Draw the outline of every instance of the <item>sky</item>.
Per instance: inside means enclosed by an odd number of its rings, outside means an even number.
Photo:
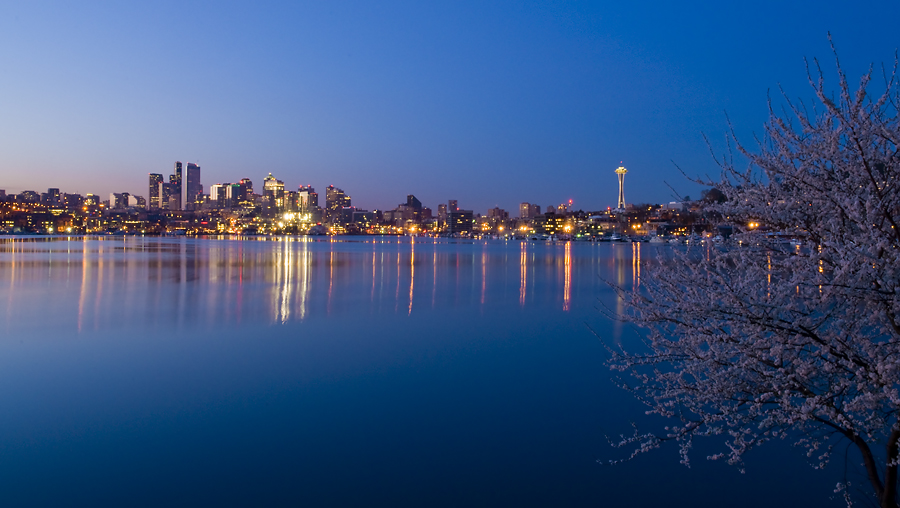
[[[872,65],[892,65],[900,40],[900,2],[780,2],[562,2],[472,1],[434,2],[383,0],[376,2],[187,2],[5,2],[0,5],[0,187],[9,193],[58,187],[64,192],[147,194],[147,173],[171,174],[174,161],[199,163],[204,187],[251,177],[257,190],[270,172],[291,190],[310,183],[323,195],[328,184],[343,188],[361,209],[391,209],[412,193],[433,209],[450,199],[481,214],[496,205],[516,215],[521,201],[553,206],[571,199],[575,209],[596,210],[617,205],[616,166],[628,167],[624,190],[628,203],[667,202],[686,195],[698,198],[701,188],[683,176],[719,175],[713,155],[725,153],[729,119],[739,139],[751,145],[768,118],[767,97],[782,88],[790,98],[812,98],[804,59],[819,58],[829,83],[834,84],[834,60],[826,34],[831,32],[844,70],[853,83]]]

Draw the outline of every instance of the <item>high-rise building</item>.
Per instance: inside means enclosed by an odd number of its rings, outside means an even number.
[[[227,208],[237,208],[241,206],[243,191],[243,187],[240,183],[235,184],[233,183],[228,185],[225,190],[227,203],[228,203]]]
[[[241,205],[246,203],[251,204],[253,203],[253,186],[252,181],[248,178],[241,179],[239,184],[240,188],[239,192],[237,194],[236,200],[237,204]]]
[[[166,193],[166,200],[167,206],[160,205],[162,207],[171,210],[183,210],[182,189],[182,176],[183,166],[180,161],[176,161],[174,165],[174,174],[169,175],[169,186]]]
[[[210,205],[215,208],[227,208],[227,187],[231,185],[226,183],[227,184],[214,184],[210,186],[210,191],[209,195],[210,201]]]
[[[448,218],[448,205],[446,204],[439,204],[438,207],[438,220],[441,222],[446,222]]]
[[[527,202],[521,202],[519,210],[519,217],[522,219],[528,219],[532,218],[531,211],[531,204]]]
[[[498,207],[488,210],[487,217],[490,219],[501,220],[505,220],[509,218],[508,212]]]
[[[313,187],[309,185],[303,186],[301,185],[298,190],[298,213],[305,214],[313,213],[318,207],[318,195]]]
[[[154,210],[161,208],[160,193],[160,186],[163,182],[163,174],[150,173],[149,176],[149,209]]]
[[[245,192],[247,196],[251,195],[253,192],[253,185],[251,179],[247,178],[243,178],[239,182],[242,187],[243,192]]]
[[[343,207],[351,207],[351,200],[350,196],[346,195],[343,190],[330,185],[326,189],[326,220],[333,223],[338,217]]]
[[[273,213],[279,213],[284,212],[285,206],[284,183],[274,177],[270,172],[264,180],[263,196],[265,201],[265,207],[268,212]]]
[[[461,210],[457,208],[457,209],[449,211],[449,214],[447,226],[447,231],[452,234],[466,234],[472,232],[473,222],[473,211],[469,210]]]
[[[130,194],[126,192],[127,193],[110,193],[110,198],[109,200],[111,209],[123,209],[129,207],[129,200]]]
[[[185,209],[189,210],[193,210],[195,204],[199,199],[202,194],[201,173],[200,168],[201,167],[193,163],[187,163],[185,179],[183,204]]]
[[[421,201],[416,198],[415,196],[411,194],[407,196],[407,201],[406,205],[410,208],[414,210],[419,211],[422,209],[422,205]]]
[[[458,205],[458,200],[449,200],[448,203],[448,212],[451,212],[459,210]]]
[[[60,192],[58,188],[49,188],[47,194],[48,198],[47,200],[47,204],[55,206],[60,204]]]

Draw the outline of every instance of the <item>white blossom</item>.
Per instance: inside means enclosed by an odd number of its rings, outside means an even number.
[[[624,318],[647,329],[645,349],[610,348],[612,369],[633,374],[638,382],[627,386],[653,413],[676,421],[661,434],[635,432],[617,444],[636,447],[632,457],[672,440],[679,443],[682,463],[687,464],[692,441],[697,436],[724,435],[727,448],[710,456],[741,467],[744,453],[774,438],[790,438],[806,449],[814,467],[825,467],[838,440],[848,440],[859,449],[878,505],[897,507],[897,467],[900,432],[900,171],[900,122],[897,105],[900,93],[895,73],[887,77],[886,92],[873,96],[868,93],[872,71],[865,75],[854,93],[838,64],[838,97],[828,95],[820,70],[809,79],[817,98],[815,108],[787,101],[786,114],[776,114],[773,107],[763,136],[752,150],[736,142],[737,150],[751,162],[746,170],[736,168],[731,161],[722,162],[721,180],[713,183],[729,198],[714,211],[736,225],[757,222],[765,227],[738,234],[734,244],[719,246],[711,244],[666,253],[643,269],[640,290],[616,289],[627,302]],[[849,501],[845,483],[835,489]],[[800,239],[802,246],[790,245],[787,238]]]

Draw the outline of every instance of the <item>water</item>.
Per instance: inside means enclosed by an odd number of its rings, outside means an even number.
[[[637,332],[603,316],[622,307],[604,281],[630,286],[640,283],[640,256],[653,256],[647,245],[360,238],[318,239],[174,239],[118,238],[0,238],[0,427],[0,490],[5,505],[24,506],[500,506],[676,506],[841,505],[829,496],[836,474],[812,472],[799,452],[774,445],[750,455],[745,476],[723,464],[703,461],[708,452],[699,444],[691,470],[679,465],[674,447],[614,467],[597,464],[625,453],[609,447],[605,434],[630,433],[630,421],[646,423],[642,407],[611,383],[602,342],[632,344]]]

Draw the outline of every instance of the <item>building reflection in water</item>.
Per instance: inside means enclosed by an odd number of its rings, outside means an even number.
[[[570,307],[571,293],[571,270],[572,266],[571,253],[572,242],[570,241],[565,243],[564,266],[564,270],[563,311],[569,311]]]
[[[528,242],[522,241],[520,249],[521,250],[520,257],[520,294],[519,298],[521,307],[525,305],[527,285],[527,268],[528,270],[527,248]]]
[[[481,259],[481,283],[480,304],[483,306],[485,303],[486,286],[487,274],[487,243],[483,244]]]
[[[485,312],[503,305],[570,312],[583,300],[592,310],[597,297],[609,293],[604,280],[624,285],[630,260],[634,287],[640,284],[641,246],[634,243],[629,251],[625,245],[512,241],[458,241],[400,238],[369,239],[273,238],[218,239],[105,237],[46,241],[0,240],[0,298],[6,301],[6,321],[14,326],[43,319],[51,308],[53,319],[68,320],[69,331],[88,332],[115,324],[125,329],[140,326],[214,326],[253,322],[284,323],[302,321],[316,315],[374,315],[393,312],[411,317],[412,311],[446,312],[471,306]],[[619,300],[612,307],[621,312],[625,303]],[[621,337],[621,324],[615,324],[616,339]],[[423,270],[431,271],[432,277],[422,278]],[[43,301],[27,299],[41,293]]]
[[[632,242],[632,269],[633,277],[632,284],[634,288],[638,288],[640,284],[640,268],[641,242]]]
[[[410,275],[409,296],[409,300],[408,315],[411,315],[413,304],[414,290],[415,268],[415,238],[413,237],[410,242]]]

